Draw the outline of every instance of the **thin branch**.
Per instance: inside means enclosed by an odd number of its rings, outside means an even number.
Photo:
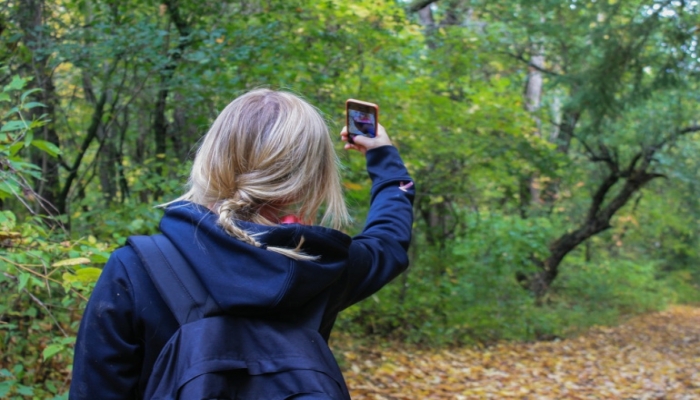
[[[58,271],[58,268],[54,269],[52,272],[47,275],[44,275],[33,270],[24,265],[15,262],[11,260],[4,257],[0,256],[0,260],[2,260],[13,265],[17,268],[34,275],[42,279],[53,282],[60,285],[64,284],[60,281],[50,277],[54,272]],[[83,295],[79,292],[73,288],[69,289],[80,298],[85,301],[88,301],[88,298]],[[5,273],[6,276],[15,276]],[[32,266],[44,266],[36,264]]]
[[[693,125],[695,126],[690,126],[679,130],[677,133],[678,136],[683,135],[700,131],[700,125]]]
[[[56,318],[46,305],[39,299],[25,288],[24,287],[23,292],[24,292],[30,296],[32,300],[42,308],[44,309],[46,313],[50,316],[57,328],[60,330],[64,337],[68,337],[69,336],[67,332],[65,331]]]
[[[53,314],[43,302],[25,288],[23,288],[23,292],[30,296],[30,298],[46,312],[51,318],[56,326],[66,338],[69,336],[65,330],[62,327],[58,321]],[[16,283],[20,280],[15,276],[4,271],[3,275],[8,278],[13,279]]]
[[[110,137],[109,133],[112,125],[116,121],[119,110],[118,104],[120,99],[121,90],[119,88],[114,95],[108,111],[104,113],[109,115],[109,120],[101,126],[102,131],[106,133],[101,138],[97,136],[98,143],[98,147],[96,151],[95,156],[82,175],[77,179],[78,185],[78,191],[88,186],[92,178],[89,179],[85,184],[81,185],[80,184],[85,178],[88,172],[98,162],[102,150],[107,141]],[[125,86],[126,76],[126,68],[121,81],[117,87],[121,88]],[[69,199],[73,194],[73,190],[72,188],[68,195]]]
[[[650,181],[656,178],[663,177],[665,176],[663,174],[653,173],[648,173],[644,171],[637,171],[633,175],[626,179],[624,186],[620,191],[600,212],[600,218],[608,222],[616,212],[624,206],[632,195],[639,190]]]
[[[587,218],[587,224],[590,224],[590,221],[594,221],[598,218],[598,214],[605,199],[605,198],[612,187],[617,183],[619,179],[619,175],[615,173],[611,173],[600,185],[598,189],[594,195],[589,210]]]
[[[610,152],[605,145],[599,142],[598,146],[603,154],[599,154],[594,151],[591,146],[589,146],[587,142],[574,134],[571,135],[580,142],[584,147],[589,155],[588,159],[593,162],[603,162],[608,165],[611,171],[615,174],[619,173],[619,166],[616,160],[611,156]]]
[[[535,64],[531,61],[526,58],[521,54],[516,54],[509,52],[499,52],[509,56],[515,59],[525,63],[530,67],[543,73],[554,76],[562,76],[558,73],[544,68]]]

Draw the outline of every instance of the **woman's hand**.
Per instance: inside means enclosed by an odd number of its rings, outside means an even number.
[[[341,141],[347,142],[344,147],[347,150],[356,150],[360,152],[364,155],[368,150],[383,146],[392,145],[392,143],[386,132],[385,128],[379,123],[376,136],[372,138],[360,135],[354,135],[353,140],[354,144],[349,143],[348,140],[349,134],[346,127],[343,128],[341,132]]]

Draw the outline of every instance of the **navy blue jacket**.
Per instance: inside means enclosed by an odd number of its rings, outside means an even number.
[[[262,244],[294,248],[304,236],[303,252],[321,257],[314,261],[297,261],[276,253],[244,243],[226,234],[216,223],[218,216],[202,206],[185,202],[170,205],[160,224],[160,231],[168,237],[194,269],[205,287],[225,312],[238,317],[263,317],[286,322],[300,320],[311,314],[321,312],[323,317],[319,331],[327,341],[338,312],[376,292],[405,269],[408,264],[407,249],[411,238],[413,185],[395,147],[385,146],[367,151],[367,169],[372,180],[371,201],[365,228],[362,233],[352,238],[341,232],[323,227],[293,224],[270,227],[239,221],[247,231],[262,233],[257,238]],[[70,399],[141,399],[155,361],[164,345],[178,328],[177,322],[158,293],[134,250],[128,245],[115,251],[105,266],[84,312],[76,343]]]

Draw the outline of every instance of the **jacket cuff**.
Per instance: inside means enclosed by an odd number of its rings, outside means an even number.
[[[377,183],[387,179],[392,180],[411,180],[397,149],[393,146],[387,145],[368,150],[366,154],[367,168],[368,173],[373,183]]]

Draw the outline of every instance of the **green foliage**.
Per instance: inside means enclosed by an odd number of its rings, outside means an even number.
[[[663,284],[672,289],[674,295],[671,300],[676,303],[685,304],[700,304],[700,285],[697,278],[697,271],[689,270],[669,272],[663,280]]]
[[[40,169],[35,165],[26,162],[21,153],[23,149],[33,146],[54,157],[60,155],[60,149],[46,141],[35,139],[32,130],[41,126],[46,122],[41,119],[37,120],[27,121],[25,116],[28,111],[37,107],[44,107],[41,103],[30,101],[29,96],[36,90],[23,90],[27,84],[27,80],[14,75],[8,85],[4,86],[0,96],[0,105],[3,111],[2,126],[0,130],[4,137],[0,142],[0,160],[2,167],[0,171],[0,200],[15,197],[32,187],[27,179],[40,177]],[[7,73],[7,68],[3,67],[2,72]]]
[[[2,364],[5,369],[2,388],[5,394],[2,398],[19,398],[15,396],[32,394],[41,398],[51,398],[67,391],[67,362],[72,358],[72,346],[79,316],[85,301],[99,274],[99,269],[93,267],[104,263],[111,249],[97,243],[94,238],[77,241],[60,240],[64,234],[46,229],[42,221],[37,219],[18,222],[10,211],[4,211],[0,219],[0,235],[3,239],[0,255],[0,285],[2,289],[2,304],[0,308],[0,349],[3,355]]]
[[[0,371],[0,397],[10,399],[31,398],[62,399],[67,397],[69,367],[75,335],[81,309],[99,275],[100,269],[96,268],[105,262],[112,247],[98,243],[94,237],[76,240],[70,239],[66,231],[56,224],[49,225],[39,216],[19,217],[13,211],[5,210],[0,212],[0,351],[3,356]],[[2,170],[3,199],[13,199],[28,207],[34,195],[26,177],[41,179],[40,169],[18,157],[20,150],[31,145],[55,157],[61,152],[47,142],[33,139],[32,129],[42,126],[46,121],[41,120],[26,122],[23,112],[39,105],[26,100],[33,91],[22,91],[26,80],[15,76],[2,92],[9,103],[17,101],[19,105],[10,108],[3,119],[3,127],[7,140],[0,143],[0,163],[5,166]]]
[[[572,262],[554,286],[551,301],[563,309],[569,308],[581,313],[580,318],[589,324],[614,323],[619,316],[659,310],[664,308],[675,295],[671,286],[657,279],[659,269],[657,263],[640,260],[608,260],[602,259],[596,262]],[[559,296],[563,297],[560,302]]]

